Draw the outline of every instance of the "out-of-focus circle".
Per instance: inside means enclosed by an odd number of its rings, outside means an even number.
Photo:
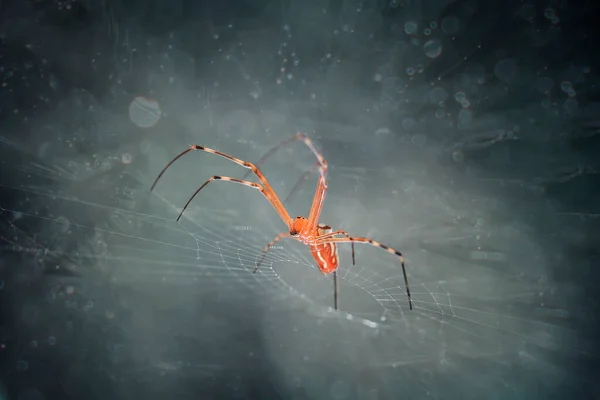
[[[441,43],[437,40],[433,39],[426,42],[423,48],[425,55],[430,58],[436,58],[440,56],[442,52],[442,47]]]
[[[23,360],[19,360],[16,365],[16,370],[20,372],[24,372],[27,371],[28,367],[28,363],[27,362]]]
[[[565,81],[561,82],[561,90],[564,92],[566,92],[572,89],[572,83],[569,81]]]
[[[408,21],[410,22],[406,22],[404,26],[405,33],[410,35],[416,33],[418,27],[417,23],[416,23],[412,21]]]
[[[56,220],[56,225],[59,230],[64,233],[68,232],[70,228],[70,224],[69,220],[65,217],[63,216],[59,216]]]
[[[555,11],[555,10],[551,8],[547,8],[544,12],[544,16],[549,19],[550,19],[556,16]]]
[[[564,101],[564,107],[569,113],[573,113],[577,112],[579,106],[578,101],[572,98],[570,98]]]
[[[463,109],[459,112],[458,117],[459,127],[465,127],[465,126],[470,124],[472,120],[472,112],[466,109]]]
[[[126,165],[130,164],[132,161],[133,156],[129,153],[124,153],[121,158],[122,163]]]
[[[137,126],[141,128],[150,128],[156,125],[160,119],[162,112],[159,103],[155,100],[140,96],[136,96],[129,106],[129,116],[131,121]]]
[[[441,24],[443,32],[450,35],[455,34],[458,32],[460,26],[460,22],[458,18],[454,16],[447,16],[442,20],[442,24]]]
[[[494,73],[496,77],[502,81],[507,82],[509,81],[517,74],[518,68],[516,61],[512,59],[505,59],[498,61],[494,67]]]
[[[537,81],[536,83],[537,89],[540,93],[545,93],[551,91],[554,85],[554,81],[552,78],[548,77],[540,77]]]
[[[464,155],[462,151],[455,151],[454,153],[453,151],[452,157],[454,161],[459,163],[464,161]]]
[[[448,93],[444,88],[440,87],[435,87],[429,91],[427,95],[428,99],[431,104],[437,104],[437,103],[445,101],[448,97]]]

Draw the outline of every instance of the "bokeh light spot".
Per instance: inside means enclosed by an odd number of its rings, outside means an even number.
[[[131,121],[137,126],[141,128],[149,128],[153,127],[157,124],[161,117],[162,112],[159,103],[156,101],[142,96],[138,96],[130,103],[129,110],[129,116]]]

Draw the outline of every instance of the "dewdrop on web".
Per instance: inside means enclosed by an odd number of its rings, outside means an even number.
[[[147,98],[143,96],[136,96],[129,105],[129,118],[135,125],[141,128],[152,128],[157,124],[161,117],[162,113],[160,105],[156,100]]]

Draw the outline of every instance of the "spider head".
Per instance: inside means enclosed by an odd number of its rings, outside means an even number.
[[[308,222],[307,218],[306,218],[302,216],[299,216],[295,218],[290,222],[289,229],[290,235],[295,236],[296,236],[306,229]]]

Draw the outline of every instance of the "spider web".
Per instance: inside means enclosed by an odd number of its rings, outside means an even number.
[[[264,339],[289,386],[316,393],[329,392],[333,398],[342,398],[351,391],[353,374],[372,376],[373,382],[363,385],[361,396],[373,396],[373,386],[392,394],[409,387],[412,395],[443,393],[457,385],[444,385],[443,376],[466,376],[475,394],[477,375],[483,383],[490,378],[482,372],[496,369],[498,377],[506,374],[502,363],[516,361],[518,365],[558,377],[562,370],[545,352],[568,354],[594,354],[594,341],[577,335],[568,324],[571,315],[568,288],[519,273],[521,260],[509,268],[506,253],[478,250],[483,230],[443,228],[427,229],[427,221],[406,221],[406,237],[420,231],[427,239],[416,244],[407,239],[400,240],[400,249],[405,255],[414,309],[409,311],[401,267],[396,258],[372,246],[356,244],[356,266],[351,263],[349,246],[340,246],[340,311],[333,310],[333,285],[331,277],[320,274],[306,247],[293,240],[282,240],[270,250],[257,273],[251,273],[264,246],[285,228],[258,192],[243,191],[236,185],[218,184],[191,205],[178,223],[176,217],[189,194],[174,187],[190,187],[187,176],[174,173],[154,194],[147,191],[148,184],[122,194],[126,201],[101,203],[38,188],[2,187],[4,191],[25,193],[29,203],[13,209],[0,205],[0,225],[13,236],[2,237],[3,250],[63,261],[84,277],[84,286],[96,281],[98,274],[110,280],[111,285],[126,288],[144,287],[191,288],[220,302],[241,309],[254,302],[265,309],[264,314],[250,317],[262,319]],[[213,369],[235,368],[222,362],[183,365],[181,360],[158,360],[150,366],[126,372],[140,374],[153,370],[172,373],[210,374]],[[352,223],[344,222],[342,215],[353,215],[361,222],[361,212],[334,192],[327,199],[341,207],[324,210],[323,219],[351,232],[361,232]],[[314,372],[322,363],[342,365],[345,373],[333,380],[316,376]],[[32,221],[42,222],[44,229],[32,235],[20,227]],[[89,238],[88,246],[67,247],[68,238]],[[497,383],[509,394],[517,390],[512,384]],[[191,307],[185,298],[176,298],[177,307]],[[43,204],[47,212],[41,215],[32,204]],[[371,229],[363,234],[384,241]],[[110,307],[104,305],[106,318],[112,318]],[[91,272],[82,267],[87,262],[96,268]],[[106,216],[99,224],[96,215]],[[342,180],[345,171],[336,171]]]
[[[133,211],[26,189],[31,198],[51,200],[57,209],[69,207],[73,215],[91,215],[98,209],[109,210],[111,221],[103,228],[68,220],[61,216],[42,216],[0,207],[1,223],[18,232],[17,221],[42,218],[52,232],[90,231],[96,245],[87,252],[79,250],[75,253],[66,252],[58,235],[51,241],[43,243],[32,236],[13,240],[4,238],[4,251],[34,252],[48,256],[93,259],[107,269],[113,283],[142,285],[148,283],[192,285],[213,291],[228,286],[226,302],[242,302],[261,298],[273,308],[301,307],[308,315],[344,326],[355,324],[404,343],[403,357],[387,359],[382,365],[400,365],[410,361],[410,352],[419,360],[427,359],[424,350],[438,356],[448,350],[470,356],[501,354],[531,342],[546,348],[582,353],[590,352],[592,343],[571,341],[571,331],[559,321],[570,314],[566,309],[540,306],[538,299],[548,287],[547,282],[531,282],[517,276],[509,277],[502,271],[486,269],[422,250],[406,257],[414,310],[409,312],[401,268],[396,259],[370,246],[356,246],[357,265],[351,265],[349,249],[340,248],[342,260],[338,273],[340,280],[340,311],[333,310],[333,286],[331,277],[320,274],[306,247],[292,240],[282,241],[268,252],[257,274],[252,272],[262,249],[281,229],[273,224],[261,228],[251,225],[234,225],[242,220],[242,213],[226,210],[216,211],[192,206],[178,223],[175,218],[180,209],[160,194],[151,195],[158,211],[152,214]],[[501,254],[471,251],[472,259],[502,259]],[[443,239],[446,244],[460,238],[463,242],[468,237]]]
[[[550,281],[544,273],[543,259],[536,258],[540,251],[532,248],[519,249],[527,239],[514,230],[505,232],[504,239],[497,239],[482,220],[458,227],[441,224],[448,211],[434,194],[415,183],[418,171],[404,170],[402,177],[388,172],[388,178],[401,180],[391,185],[411,194],[402,204],[406,209],[423,211],[418,214],[399,212],[402,229],[393,243],[405,256],[414,309],[410,312],[398,258],[372,246],[356,244],[356,265],[352,265],[349,246],[340,245],[339,289],[340,311],[333,310],[333,278],[320,274],[306,247],[291,239],[281,241],[269,251],[257,273],[252,272],[265,245],[286,228],[260,193],[222,182],[214,184],[193,201],[179,222],[175,219],[191,193],[201,182],[190,182],[190,171],[223,171],[223,176],[239,177],[240,170],[217,159],[191,156],[179,162],[152,193],[148,192],[150,176],[135,175],[136,189],[124,187],[111,179],[110,186],[119,199],[69,194],[69,190],[50,190],[31,185],[19,188],[0,186],[4,192],[24,194],[27,201],[11,208],[0,203],[3,251],[33,256],[48,266],[59,265],[83,276],[81,294],[96,281],[108,280],[111,286],[125,289],[150,288],[160,300],[178,308],[196,307],[185,297],[173,295],[187,287],[218,303],[242,310],[252,303],[265,312],[250,312],[246,318],[261,320],[262,338],[289,387],[320,394],[327,390],[333,399],[346,397],[354,384],[352,377],[357,373],[372,380],[359,388],[363,397],[375,396],[374,389],[392,394],[401,390],[414,397],[456,390],[463,381],[477,394],[478,382],[489,382],[489,371],[500,377],[507,375],[506,365],[542,372],[545,376],[563,376],[562,367],[548,354],[593,355],[595,340],[578,335],[569,324],[574,316],[571,288]],[[386,210],[386,199],[375,203],[370,211],[332,189],[329,194],[322,220],[336,227],[392,245],[392,236],[373,228],[393,220],[390,212],[377,211],[377,205]],[[151,364],[118,373],[141,375],[153,372],[179,374],[206,375],[241,367],[220,358],[202,363],[158,358]],[[377,175],[377,170],[332,168],[331,181],[344,188],[366,185],[364,177]],[[102,294],[84,303],[83,310],[95,309],[111,320],[115,313]],[[279,194],[289,191],[285,174],[276,170],[267,175]],[[493,243],[514,236],[507,252],[486,244],[484,238],[491,237]],[[523,388],[502,381],[489,383],[502,388],[506,397]],[[338,365],[336,378],[314,374],[324,365]],[[23,227],[37,220],[43,228],[31,233]],[[312,195],[308,189],[298,203],[305,207]],[[115,323],[115,337],[128,336]],[[170,156],[165,153],[156,165],[164,165]],[[207,314],[206,329],[214,329]],[[298,170],[311,166],[314,160],[310,160]],[[58,335],[43,341],[62,340]],[[121,357],[115,349],[109,357]],[[294,204],[287,209],[296,216]],[[482,394],[489,387],[480,383]],[[454,383],[443,383],[451,376]]]

